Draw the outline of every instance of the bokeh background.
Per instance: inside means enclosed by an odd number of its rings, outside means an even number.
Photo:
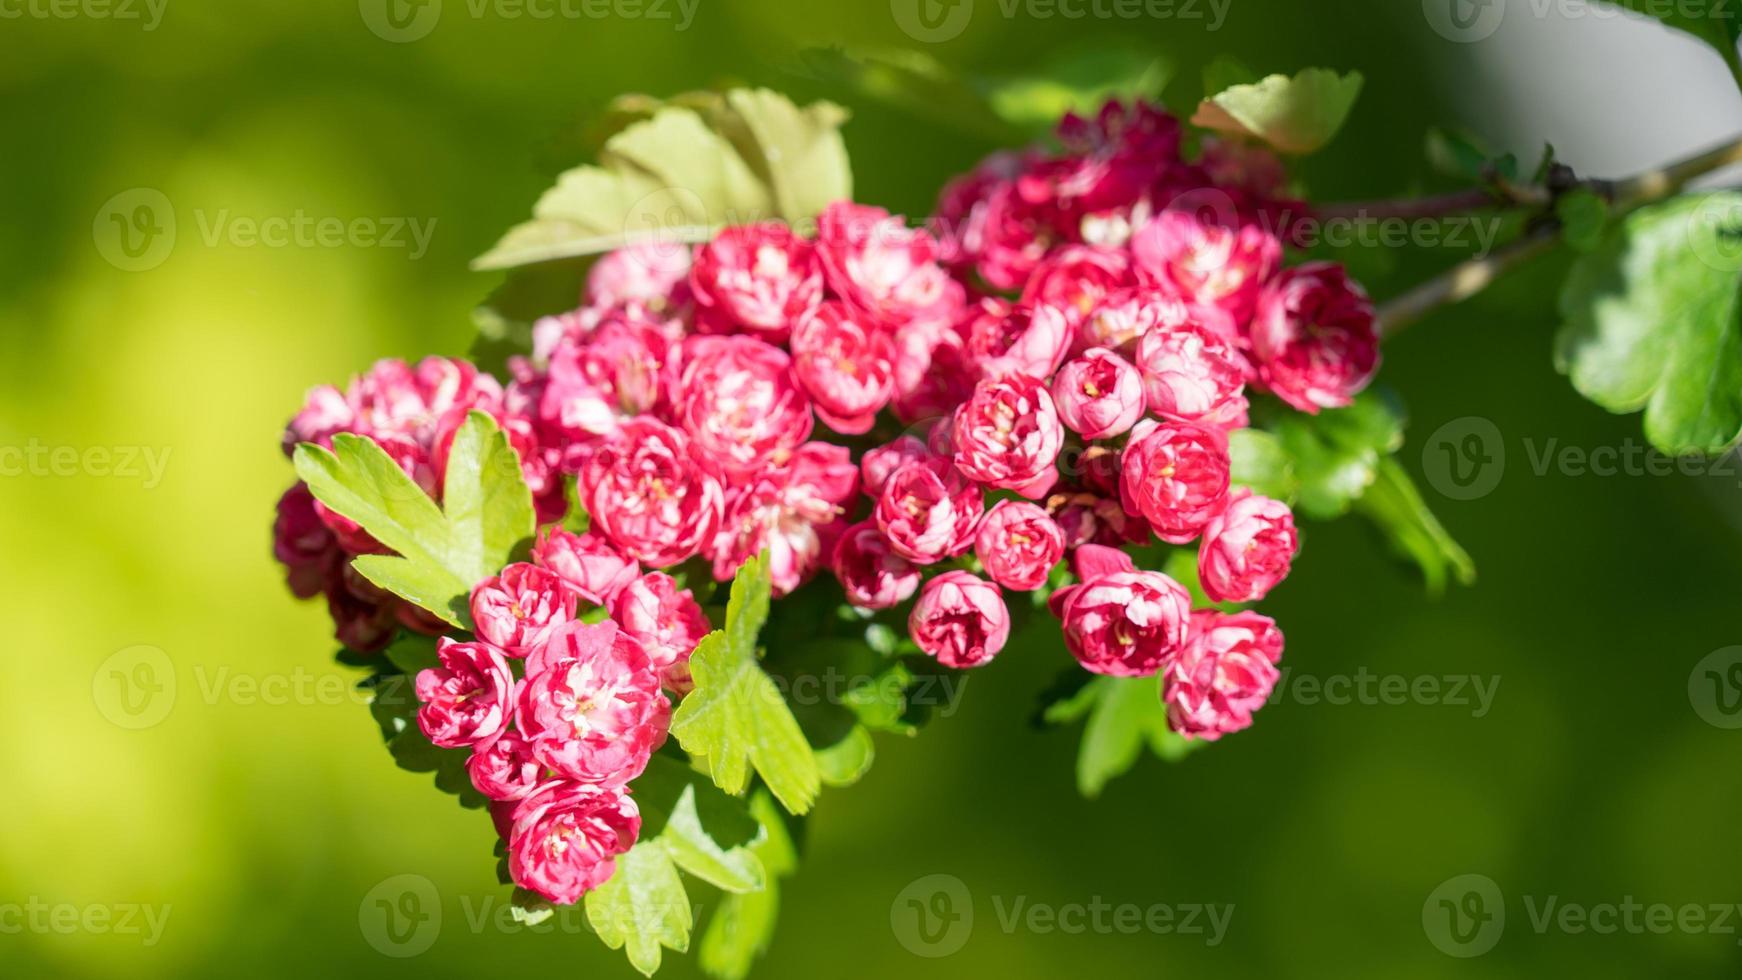
[[[495,282],[465,269],[567,164],[590,115],[625,90],[664,94],[736,79],[846,100],[857,116],[846,131],[861,200],[923,214],[941,182],[991,149],[975,137],[822,89],[787,70],[801,47],[833,43],[912,45],[967,73],[1020,72],[1066,44],[1113,39],[1149,46],[1176,68],[1175,101],[1196,98],[1198,70],[1222,52],[1261,69],[1360,68],[1369,83],[1353,120],[1332,148],[1299,168],[1316,197],[1350,200],[1433,188],[1421,151],[1429,124],[1461,126],[1531,161],[1545,139],[1585,173],[1618,175],[1742,129],[1742,104],[1717,59],[1693,40],[1575,5],[1512,3],[1492,35],[1463,43],[1436,33],[1416,0],[1220,0],[1173,7],[1170,17],[1052,19],[984,0],[957,37],[923,46],[902,33],[887,1],[699,0],[690,10],[541,20],[451,0],[428,36],[396,44],[371,31],[371,0],[286,4],[194,0],[66,7],[1,4],[0,445],[148,450],[162,473],[0,476],[0,775],[0,975],[11,977],[630,976],[628,965],[589,936],[504,931],[486,821],[391,764],[333,652],[323,608],[291,600],[269,555],[272,503],[291,478],[278,433],[308,385],[341,380],[376,358],[466,351],[470,308]],[[972,678],[959,711],[913,740],[887,740],[862,783],[824,796],[761,976],[1591,976],[1734,977],[1742,958],[1736,933],[1578,934],[1533,929],[1527,902],[1721,904],[1742,902],[1742,732],[1713,725],[1689,701],[1696,663],[1742,638],[1735,604],[1742,558],[1738,479],[1535,473],[1532,450],[1640,446],[1638,419],[1611,417],[1579,400],[1549,363],[1560,258],[1547,259],[1470,304],[1424,321],[1391,344],[1384,376],[1412,409],[1411,471],[1440,425],[1474,415],[1498,427],[1508,464],[1494,492],[1469,502],[1424,492],[1480,565],[1480,583],[1433,601],[1357,519],[1311,529],[1297,572],[1267,605],[1288,631],[1291,677],[1479,678],[1498,687],[1491,704],[1327,704],[1285,695],[1249,731],[1173,766],[1149,758],[1092,802],[1072,788],[1077,733],[1030,729],[1034,697],[1065,660],[1062,649],[1015,650]],[[1043,933],[999,923],[1018,896],[1031,905],[1232,903],[1226,936]],[[434,222],[427,247],[267,247],[207,236],[220,221],[297,215]],[[1476,960],[1446,956],[1423,929],[1423,906],[1440,883],[1466,873],[1492,878],[1507,902],[1504,938]],[[913,956],[892,931],[891,905],[912,881],[936,873],[959,878],[978,913],[969,941],[945,959]],[[360,927],[371,888],[405,872],[429,878],[443,922],[434,946],[414,959],[383,956]],[[121,269],[104,254],[105,202],[138,187],[167,197],[179,221],[172,252],[146,272]],[[174,680],[140,730],[113,723],[110,705],[143,646],[159,650]],[[25,905],[155,909],[160,936],[19,923]],[[1371,291],[1384,298],[1459,256],[1432,250],[1360,257]],[[668,954],[666,976],[695,976],[692,960]]]

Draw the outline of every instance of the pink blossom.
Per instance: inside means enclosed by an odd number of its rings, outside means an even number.
[[[1282,263],[1282,243],[1273,235],[1252,223],[1232,227],[1205,221],[1194,212],[1170,209],[1156,216],[1135,235],[1130,245],[1140,278],[1190,303],[1220,307],[1238,323],[1246,323],[1253,314],[1259,291]]]
[[[948,414],[967,397],[979,375],[979,367],[971,361],[959,324],[935,324],[915,321],[895,333],[895,396],[892,406],[897,417],[908,423],[932,420]]]
[[[602,324],[581,343],[561,344],[551,357],[547,382],[541,393],[540,416],[574,437],[612,432],[624,419],[650,411],[660,401],[662,368],[668,356],[668,342],[650,327],[620,319],[611,319]]]
[[[828,285],[852,307],[871,317],[873,323],[893,327],[914,319],[946,319],[963,303],[963,290],[936,261],[938,245],[926,230],[909,228],[902,219],[882,209],[843,201],[829,205],[818,218],[817,253],[820,258]]]
[[[1062,309],[1047,305],[1020,305],[999,316],[993,301],[985,301],[967,323],[966,335],[968,356],[980,369],[982,378],[993,379],[1013,374],[1019,374],[1042,380],[1049,378],[1059,366],[1067,351],[1071,337],[1071,325]]]
[[[1056,250],[1034,269],[1023,288],[1021,302],[1030,305],[1046,305],[1062,310],[1073,329],[1110,294],[1134,284],[1126,253],[1120,250],[1081,245],[1070,245]]]
[[[415,692],[421,704],[417,715],[420,728],[434,745],[450,748],[470,745],[496,737],[508,723],[514,685],[514,678],[502,653],[485,642],[457,643],[444,637],[436,641],[440,667],[421,670],[415,678]]]
[[[274,524],[274,555],[285,567],[290,590],[299,598],[309,598],[320,593],[338,573],[344,557],[336,538],[317,512],[314,498],[305,483],[298,482],[283,494],[277,506],[277,514]]]
[[[398,632],[399,624],[392,598],[364,598],[347,586],[343,575],[340,580],[329,584],[325,594],[329,615],[334,624],[335,636],[344,647],[362,653],[373,653],[385,648]]]
[[[893,441],[866,451],[861,460],[862,484],[864,491],[874,498],[879,495],[888,476],[908,462],[924,460],[931,457],[931,452],[921,440],[911,435],[902,435]]]
[[[965,551],[970,546],[984,505],[980,487],[964,477],[950,461],[936,458],[904,465],[887,479],[874,509],[876,523],[895,553],[922,566]]]
[[[1108,439],[1126,432],[1143,416],[1145,403],[1142,380],[1136,368],[1118,354],[1105,348],[1090,348],[1063,366],[1053,380],[1052,395],[1062,423],[1088,440]]]
[[[540,762],[569,779],[620,786],[642,773],[652,752],[666,739],[671,705],[660,691],[658,675],[642,645],[610,621],[598,624],[572,623],[555,632],[546,645],[526,660],[526,678],[520,689],[514,720]]]
[[[1109,293],[1080,323],[1077,342],[1084,347],[1101,347],[1114,350],[1126,349],[1148,333],[1163,326],[1183,322],[1192,316],[1184,302],[1165,293],[1151,288],[1130,288]],[[1228,328],[1232,333],[1233,327],[1230,321]]]
[[[1016,181],[994,181],[988,185],[977,201],[973,202],[960,222],[962,251],[975,261],[977,270],[989,285],[998,290],[1012,290],[1020,288],[1047,253],[1053,241],[1052,218],[1046,203],[1025,199]],[[940,215],[948,216],[948,212],[940,209]],[[946,187],[946,197],[952,192]]]
[[[667,241],[647,241],[629,245],[602,256],[590,269],[587,279],[587,293],[590,303],[596,306],[615,306],[638,301],[661,310],[671,303],[674,291],[686,286],[692,262],[691,250],[688,246]]]
[[[1222,735],[1242,730],[1251,724],[1252,714],[1267,702],[1279,677],[1277,666],[1283,649],[1283,636],[1272,619],[1249,611],[1226,615],[1208,610],[1194,614],[1191,641],[1166,670],[1164,696],[1170,728],[1188,738],[1218,739]]]
[[[787,226],[771,221],[727,228],[697,251],[690,273],[690,285],[703,315],[728,328],[743,328],[778,340],[784,338],[792,323],[822,300],[823,292],[823,270],[813,245],[792,232]]]
[[[1097,544],[1112,547],[1147,542],[1152,534],[1150,527],[1141,517],[1128,513],[1117,499],[1090,492],[1056,493],[1047,499],[1047,509],[1065,535],[1067,547],[1073,549],[1086,544]]]
[[[1113,676],[1132,677],[1153,675],[1182,648],[1188,637],[1191,602],[1189,593],[1173,579],[1159,572],[1136,570],[1129,557],[1116,549],[1086,544],[1075,552],[1075,571],[1081,583],[1056,591],[1048,603],[1061,620],[1067,649],[1090,672]]]
[[[578,535],[556,527],[548,527],[542,531],[532,551],[533,562],[555,573],[566,586],[592,606],[605,606],[625,586],[640,576],[640,570],[636,562],[626,556],[604,538],[591,533]]]
[[[1287,576],[1299,543],[1292,513],[1285,503],[1243,489],[1235,491],[1226,507],[1206,524],[1199,553],[1199,577],[1205,593],[1214,601],[1242,603],[1258,601]]]
[[[862,434],[870,429],[879,411],[888,403],[894,388],[894,346],[888,334],[873,325],[865,324],[842,303],[826,301],[798,322],[791,337],[794,376],[811,398],[818,415],[831,429],[844,434]]]
[[[1003,500],[992,507],[981,521],[976,537],[975,553],[990,578],[1001,586],[1018,591],[1033,591],[1044,586],[1051,570],[1064,555],[1066,545],[1064,532],[1042,507],[1023,501]]]
[[[726,582],[747,559],[766,550],[775,596],[785,595],[796,589],[827,561],[837,535],[844,527],[845,505],[858,494],[858,472],[846,447],[813,441],[799,448],[786,466],[760,473],[733,494],[710,551],[715,579]]]
[[[556,779],[543,785],[516,806],[508,839],[509,872],[514,883],[559,905],[571,905],[610,879],[616,870],[615,858],[627,852],[636,842],[642,823],[635,801],[617,789]]]
[[[775,346],[750,336],[699,336],[685,341],[677,413],[697,452],[726,475],[746,475],[786,461],[793,449],[806,440],[813,426],[808,398],[793,380],[789,355]]]
[[[1251,344],[1259,380],[1283,401],[1302,411],[1315,414],[1321,409],[1346,406],[1369,383],[1379,364],[1379,343],[1373,306],[1360,286],[1348,278],[1342,266],[1321,261],[1286,270],[1262,292],[1251,330]]]
[[[909,617],[909,632],[919,648],[945,666],[960,669],[977,667],[991,661],[1007,642],[1010,626],[1008,611],[998,587],[966,571],[954,570],[938,575],[925,583]]]
[[[885,609],[898,605],[912,596],[920,584],[921,576],[919,568],[895,552],[873,521],[865,521],[847,528],[836,543],[832,558],[832,568],[850,604],[865,609]]]
[[[499,574],[477,584],[470,595],[470,610],[478,637],[501,648],[510,656],[524,656],[543,644],[553,631],[574,619],[577,606],[576,593],[564,587],[560,578],[547,569],[529,563],[511,563]]]
[[[1248,365],[1234,347],[1209,329],[1189,322],[1151,331],[1140,340],[1137,351],[1137,363],[1149,409],[1163,418],[1229,428],[1245,426],[1248,404],[1243,391]]]
[[[624,632],[640,643],[666,688],[685,693],[690,689],[688,662],[691,652],[702,637],[712,630],[712,626],[690,590],[678,588],[676,581],[665,573],[651,572],[634,581],[617,595],[611,606],[611,616]]]
[[[288,424],[282,440],[282,446],[287,456],[293,453],[298,445],[305,442],[330,447],[332,435],[350,430],[355,423],[355,412],[346,396],[332,385],[322,385],[309,390],[303,406]]]
[[[499,801],[516,801],[524,798],[537,787],[543,776],[543,767],[534,757],[531,744],[515,730],[507,729],[492,740],[475,744],[467,765],[468,774],[474,787],[487,798]]]
[[[1214,514],[1224,505],[1230,489],[1230,463],[1226,437],[1220,430],[1188,422],[1167,422],[1158,424],[1148,423],[1138,426],[1122,458],[1121,496],[1125,509],[1146,519],[1160,539],[1172,544],[1185,544],[1196,538]]]
[[[1033,499],[1044,494],[1057,478],[1054,465],[1063,444],[1063,430],[1053,401],[1043,382],[1027,375],[1015,374],[980,382],[971,398],[956,411],[951,432],[956,466],[967,477],[992,486],[1014,490]]]
[[[632,559],[656,568],[678,564],[696,553],[717,528],[724,501],[720,484],[695,461],[689,439],[683,433],[645,415],[627,421],[587,457],[577,477],[577,493],[592,519],[592,528]]]

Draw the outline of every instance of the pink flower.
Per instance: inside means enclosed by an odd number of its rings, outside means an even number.
[[[1132,288],[1109,293],[1081,323],[1078,333],[1080,345],[1088,347],[1102,347],[1115,350],[1125,349],[1149,333],[1167,326],[1191,321],[1195,313],[1186,303],[1163,292],[1150,288]],[[1215,325],[1232,337],[1237,331],[1232,321],[1219,312],[1204,312],[1212,308],[1195,311],[1207,318],[1216,317]]]
[[[274,555],[285,566],[290,590],[299,598],[309,598],[319,594],[337,574],[344,558],[336,538],[317,512],[312,494],[304,483],[298,482],[283,494],[278,504],[274,528]]]
[[[895,553],[922,566],[962,552],[970,546],[984,505],[980,487],[965,478],[947,459],[933,459],[905,464],[887,479],[874,509],[876,523]]]
[[[1184,323],[1148,332],[1138,343],[1137,360],[1149,409],[1163,418],[1229,428],[1245,425],[1248,404],[1243,394],[1247,365],[1235,348],[1213,331],[1193,323]]]
[[[920,461],[930,458],[932,454],[923,441],[912,435],[903,435],[891,442],[867,451],[861,459],[862,485],[865,492],[874,498],[879,495],[886,480],[894,471],[909,462]]]
[[[1227,506],[1206,525],[1199,553],[1199,577],[1205,593],[1214,601],[1242,603],[1258,601],[1287,576],[1299,542],[1290,508],[1282,502],[1242,489],[1235,492]]]
[[[1063,360],[1071,338],[1071,324],[1061,309],[1047,305],[1020,305],[999,316],[996,301],[986,300],[967,323],[966,337],[968,358],[981,369],[981,377],[993,379],[1013,374],[1020,374],[1043,380],[1051,376]]]
[[[710,550],[715,578],[726,582],[747,559],[766,550],[775,596],[783,596],[796,589],[827,561],[836,534],[843,528],[845,507],[858,493],[858,472],[846,447],[813,441],[797,449],[788,465],[759,474],[733,495]]]
[[[1283,637],[1272,619],[1249,611],[1227,615],[1207,610],[1194,614],[1192,640],[1166,670],[1164,696],[1170,728],[1185,737],[1212,740],[1250,726],[1253,713],[1266,703],[1280,675],[1276,667],[1282,653]]]
[[[569,779],[620,786],[642,773],[651,754],[666,739],[671,706],[659,689],[659,679],[643,646],[613,623],[587,624],[575,622],[557,631],[546,645],[526,660],[526,678],[520,689],[514,720],[540,762]]]
[[[575,592],[563,587],[561,578],[547,569],[529,563],[511,563],[498,575],[484,580],[473,588],[470,599],[471,613],[478,638],[503,649],[509,656],[524,656],[543,644],[551,632],[574,619],[577,603]]]
[[[1122,458],[1121,496],[1125,509],[1146,519],[1160,539],[1172,544],[1186,544],[1195,538],[1226,501],[1230,486],[1230,464],[1226,436],[1219,430],[1192,423],[1170,422],[1139,425]]]
[[[665,573],[653,572],[641,577],[617,594],[611,606],[611,616],[623,631],[638,642],[647,653],[664,686],[677,692],[687,692],[692,685],[689,678],[688,660],[697,643],[713,628],[690,589],[678,589],[676,581]]]
[[[557,780],[546,783],[516,806],[508,841],[509,872],[515,884],[539,894],[554,903],[569,906],[610,879],[615,872],[615,858],[631,849],[640,833],[641,819],[635,802],[619,790],[589,784]]]
[[[587,458],[577,477],[577,493],[592,519],[592,528],[634,560],[656,568],[677,564],[694,555],[715,532],[723,505],[723,493],[719,483],[696,463],[688,437],[647,415],[628,420]]]
[[[977,667],[991,661],[1007,642],[1010,626],[1008,610],[998,588],[966,571],[954,570],[938,575],[925,583],[909,617],[909,631],[919,648],[945,666],[960,669]]]
[[[871,520],[847,528],[837,541],[832,558],[832,568],[850,604],[865,609],[886,609],[900,604],[912,596],[920,584],[921,574],[918,567],[894,552],[887,540]]]
[[[790,357],[777,347],[750,336],[698,336],[685,341],[677,413],[697,452],[726,475],[745,475],[785,462],[792,450],[807,439],[813,426],[809,401],[792,377]]]
[[[878,413],[888,402],[894,389],[894,347],[889,335],[875,326],[864,323],[843,304],[827,300],[798,322],[791,337],[794,376],[812,399],[818,415],[831,429],[844,434],[862,434],[870,429]]]
[[[650,327],[621,319],[607,320],[581,342],[558,345],[551,358],[547,382],[541,393],[540,416],[573,436],[610,433],[625,419],[651,410],[659,401],[662,368],[668,356],[668,342]]]
[[[1379,345],[1374,310],[1364,291],[1348,278],[1342,266],[1321,261],[1286,270],[1262,292],[1251,330],[1251,344],[1259,380],[1283,401],[1302,411],[1315,414],[1321,409],[1346,406],[1369,383],[1379,364]]]
[[[541,781],[544,770],[533,755],[531,744],[515,730],[507,729],[491,741],[476,743],[467,764],[468,775],[474,787],[487,798],[500,801],[513,801],[522,799],[531,793]]]
[[[1067,649],[1088,671],[1111,676],[1132,677],[1153,675],[1182,648],[1188,637],[1191,598],[1184,588],[1164,573],[1136,570],[1129,556],[1116,549],[1085,544],[1075,554],[1075,571],[1081,583],[1056,591],[1048,603],[1061,620]]]
[[[1273,235],[1252,223],[1231,227],[1205,221],[1192,211],[1170,210],[1157,215],[1135,235],[1130,245],[1140,278],[1188,302],[1222,308],[1238,323],[1246,323],[1253,315],[1259,291],[1282,263],[1282,243]]]
[[[1089,440],[1107,439],[1128,431],[1143,415],[1145,402],[1142,380],[1136,368],[1119,355],[1105,348],[1091,348],[1063,366],[1053,380],[1052,393],[1060,418],[1064,425]]]
[[[971,398],[956,411],[951,432],[956,466],[967,477],[999,488],[1010,489],[1032,498],[1042,496],[1058,478],[1054,465],[1063,444],[1063,430],[1052,398],[1041,380],[1018,373],[1001,378],[981,381]]]
[[[823,269],[812,244],[794,234],[787,226],[771,221],[727,228],[698,250],[690,274],[690,284],[703,316],[727,328],[740,327],[778,340],[784,338],[792,323],[822,300],[823,291]]]
[[[287,456],[293,453],[298,444],[308,442],[330,448],[332,435],[349,430],[355,423],[355,412],[344,394],[331,385],[322,385],[308,391],[303,407],[288,424],[282,440],[282,447]]]
[[[1030,275],[1022,291],[1021,300],[1024,304],[1050,306],[1062,310],[1074,328],[1111,293],[1134,284],[1125,251],[1081,245],[1071,245],[1059,249],[1047,257]]]
[[[1021,286],[1046,254],[1051,244],[1048,209],[1044,204],[1025,200],[1014,180],[998,180],[973,190],[979,195],[960,220],[960,252],[976,263],[976,269],[989,285],[998,290],[1014,290]],[[964,197],[956,187],[946,187],[941,216],[951,217],[950,196]]]
[[[587,294],[591,305],[608,307],[633,302],[646,304],[656,309],[665,309],[670,303],[674,291],[686,285],[691,266],[691,251],[688,246],[667,241],[646,241],[626,246],[603,256],[592,266],[587,278]]]
[[[875,324],[893,327],[914,319],[946,319],[963,301],[963,290],[936,261],[938,245],[927,231],[907,227],[904,221],[882,209],[843,201],[829,205],[819,217],[816,247],[828,285],[852,307],[870,316]]]
[[[437,652],[441,667],[421,670],[415,678],[415,692],[421,704],[417,715],[420,728],[433,744],[446,748],[471,745],[495,737],[508,724],[514,678],[502,654],[485,642],[457,643],[444,637],[437,641]]]
[[[982,520],[976,536],[975,552],[989,577],[1001,586],[1018,591],[1033,591],[1044,586],[1051,570],[1064,555],[1066,543],[1063,531],[1041,507],[1024,501],[1003,500],[990,509]]]
[[[967,397],[979,375],[978,366],[971,362],[961,330],[962,324],[939,324],[916,321],[896,331],[894,412],[902,421],[910,423],[933,420],[949,413]]]
[[[566,586],[592,606],[606,606],[623,587],[641,575],[637,563],[624,555],[605,539],[591,533],[578,535],[556,527],[548,527],[542,532],[532,551],[532,561],[556,574]]]
[[[1068,548],[1073,549],[1085,544],[1098,544],[1113,547],[1149,542],[1152,532],[1145,520],[1127,512],[1118,500],[1090,492],[1056,493],[1047,499],[1047,509],[1064,533]]]

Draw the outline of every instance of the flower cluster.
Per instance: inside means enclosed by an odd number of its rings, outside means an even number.
[[[727,228],[701,246],[643,243],[606,255],[592,267],[581,307],[537,322],[530,353],[512,360],[503,384],[458,361],[382,362],[346,390],[317,388],[287,429],[286,447],[352,433],[375,439],[431,496],[439,497],[448,443],[467,410],[487,411],[510,436],[543,525],[530,557],[473,588],[474,636],[439,641],[440,665],[418,675],[419,725],[436,746],[470,747],[473,785],[495,802],[516,883],[564,903],[603,882],[640,827],[628,786],[666,735],[672,701],[691,690],[688,656],[712,624],[689,586],[728,580],[749,557],[765,553],[777,598],[821,578],[864,617],[904,618],[913,645],[949,668],[978,668],[1003,651],[1013,630],[1008,592],[1033,592],[1059,620],[1065,650],[1091,673],[1161,679],[1168,723],[1184,737],[1212,739],[1247,726],[1275,683],[1282,635],[1266,616],[1211,607],[1258,602],[1287,575],[1299,542],[1288,505],[1233,484],[1230,439],[1262,392],[1303,413],[1348,404],[1378,367],[1373,307],[1339,267],[1321,263],[1284,267],[1284,243],[1262,218],[1279,211],[1280,170],[1269,156],[1212,142],[1188,161],[1177,121],[1153,107],[1111,104],[1094,120],[1068,117],[1059,129],[1064,152],[996,156],[946,189],[933,226],[923,229],[880,209],[841,201],[823,210],[812,233],[769,222]],[[382,547],[298,485],[280,501],[276,546],[297,595],[326,594],[342,641],[357,652],[380,649],[398,626],[441,634],[441,622],[359,578],[347,559]],[[1201,603],[1174,577],[1138,568],[1130,551],[1155,543],[1195,550]]]

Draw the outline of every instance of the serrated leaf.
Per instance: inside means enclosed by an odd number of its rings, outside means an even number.
[[[1346,120],[1364,82],[1358,71],[1341,75],[1328,69],[1310,68],[1292,76],[1274,74],[1255,83],[1236,85],[1203,99],[1191,121],[1196,126],[1230,134],[1256,138],[1287,154],[1311,154],[1331,141]]]
[[[1742,33],[1742,14],[1730,4],[1719,0],[1707,3],[1670,3],[1663,0],[1599,0],[1657,19],[1671,28],[1685,32],[1706,42],[1716,49],[1734,74],[1742,75],[1742,64],[1739,60],[1737,45]]]
[[[1575,251],[1589,253],[1601,245],[1609,215],[1609,203],[1589,189],[1580,187],[1563,194],[1555,201],[1555,213],[1562,226],[1562,239]]]
[[[1259,429],[1243,428],[1229,433],[1229,448],[1232,482],[1259,493],[1291,504],[1299,494],[1300,481],[1294,470],[1293,460],[1276,435]]]
[[[1475,583],[1476,568],[1470,556],[1450,535],[1427,506],[1416,486],[1396,459],[1388,457],[1380,462],[1374,482],[1356,504],[1356,508],[1374,522],[1387,537],[1401,556],[1413,562],[1423,573],[1429,592],[1437,595],[1443,592],[1449,577],[1466,586]]]
[[[695,686],[672,714],[671,732],[685,751],[705,764],[715,784],[736,796],[746,791],[752,767],[790,813],[807,812],[821,786],[817,764],[806,738],[775,683],[756,661],[757,637],[767,617],[771,585],[765,557],[759,556],[744,563],[733,580],[724,629],[707,634],[691,654],[690,667]]]
[[[1703,196],[1686,196],[1639,209],[1614,226],[1600,247],[1576,261],[1559,296],[1563,325],[1557,339],[1556,366],[1586,398],[1617,414],[1644,410],[1644,431],[1651,444],[1669,454],[1720,453],[1742,441],[1742,311],[1738,301],[1742,272],[1742,194],[1724,192]]]
[[[758,791],[751,798],[749,807],[763,828],[763,837],[752,849],[767,869],[767,886],[760,892],[724,895],[705,928],[698,950],[699,964],[706,973],[720,980],[745,980],[755,960],[769,945],[777,923],[779,900],[779,879],[796,871],[797,852],[778,806],[766,791]]]
[[[841,787],[853,785],[867,773],[875,758],[875,746],[870,730],[856,723],[848,728],[843,736],[829,744],[812,746],[821,781],[830,787]]]
[[[1077,783],[1080,794],[1089,798],[1096,798],[1110,780],[1131,770],[1146,746],[1167,732],[1166,712],[1160,698],[1160,683],[1157,677],[1139,678],[1098,677],[1090,683],[1096,693],[1088,714],[1077,759]]]
[[[530,492],[521,475],[518,457],[490,415],[474,410],[456,432],[448,459],[440,507],[371,439],[347,433],[333,437],[333,450],[303,443],[295,452],[295,469],[317,499],[337,513],[354,521],[396,554],[361,556],[352,563],[367,579],[457,626],[469,628],[468,595],[473,584],[499,571],[533,534],[536,521]]]
[[[1318,413],[1315,417],[1291,412],[1274,425],[1281,448],[1290,456],[1299,483],[1298,508],[1304,515],[1317,519],[1331,519],[1344,514],[1374,481],[1380,461],[1402,445],[1402,414],[1372,390],[1359,395],[1350,407]]]
[[[597,163],[569,170],[537,201],[532,219],[510,230],[495,247],[472,263],[475,269],[507,268],[610,251],[636,241],[699,242],[726,225],[778,219],[801,224],[814,218],[827,203],[852,197],[851,174],[839,129],[847,117],[842,108],[822,101],[800,109],[782,95],[763,89],[733,89],[721,95],[700,95],[653,109],[649,117],[626,126],[606,140]]]
[[[753,847],[762,840],[763,829],[749,812],[744,801],[721,792],[702,775],[671,759],[656,756],[632,785],[632,792],[643,813],[643,839],[656,838],[663,842],[670,856],[681,868],[728,892],[746,892],[761,889],[767,878]]]
[[[464,766],[470,754],[468,748],[445,749],[432,745],[416,723],[418,704],[413,687],[413,674],[397,673],[377,676],[370,711],[380,730],[387,749],[398,767],[414,773],[433,773],[435,785],[444,792],[458,797],[461,805],[470,808],[480,808],[488,802],[471,784]]]
[[[661,840],[643,840],[616,860],[616,870],[610,879],[584,897],[588,921],[599,938],[611,949],[624,949],[632,966],[650,978],[662,963],[662,947],[687,952],[694,913],[676,864]]]

